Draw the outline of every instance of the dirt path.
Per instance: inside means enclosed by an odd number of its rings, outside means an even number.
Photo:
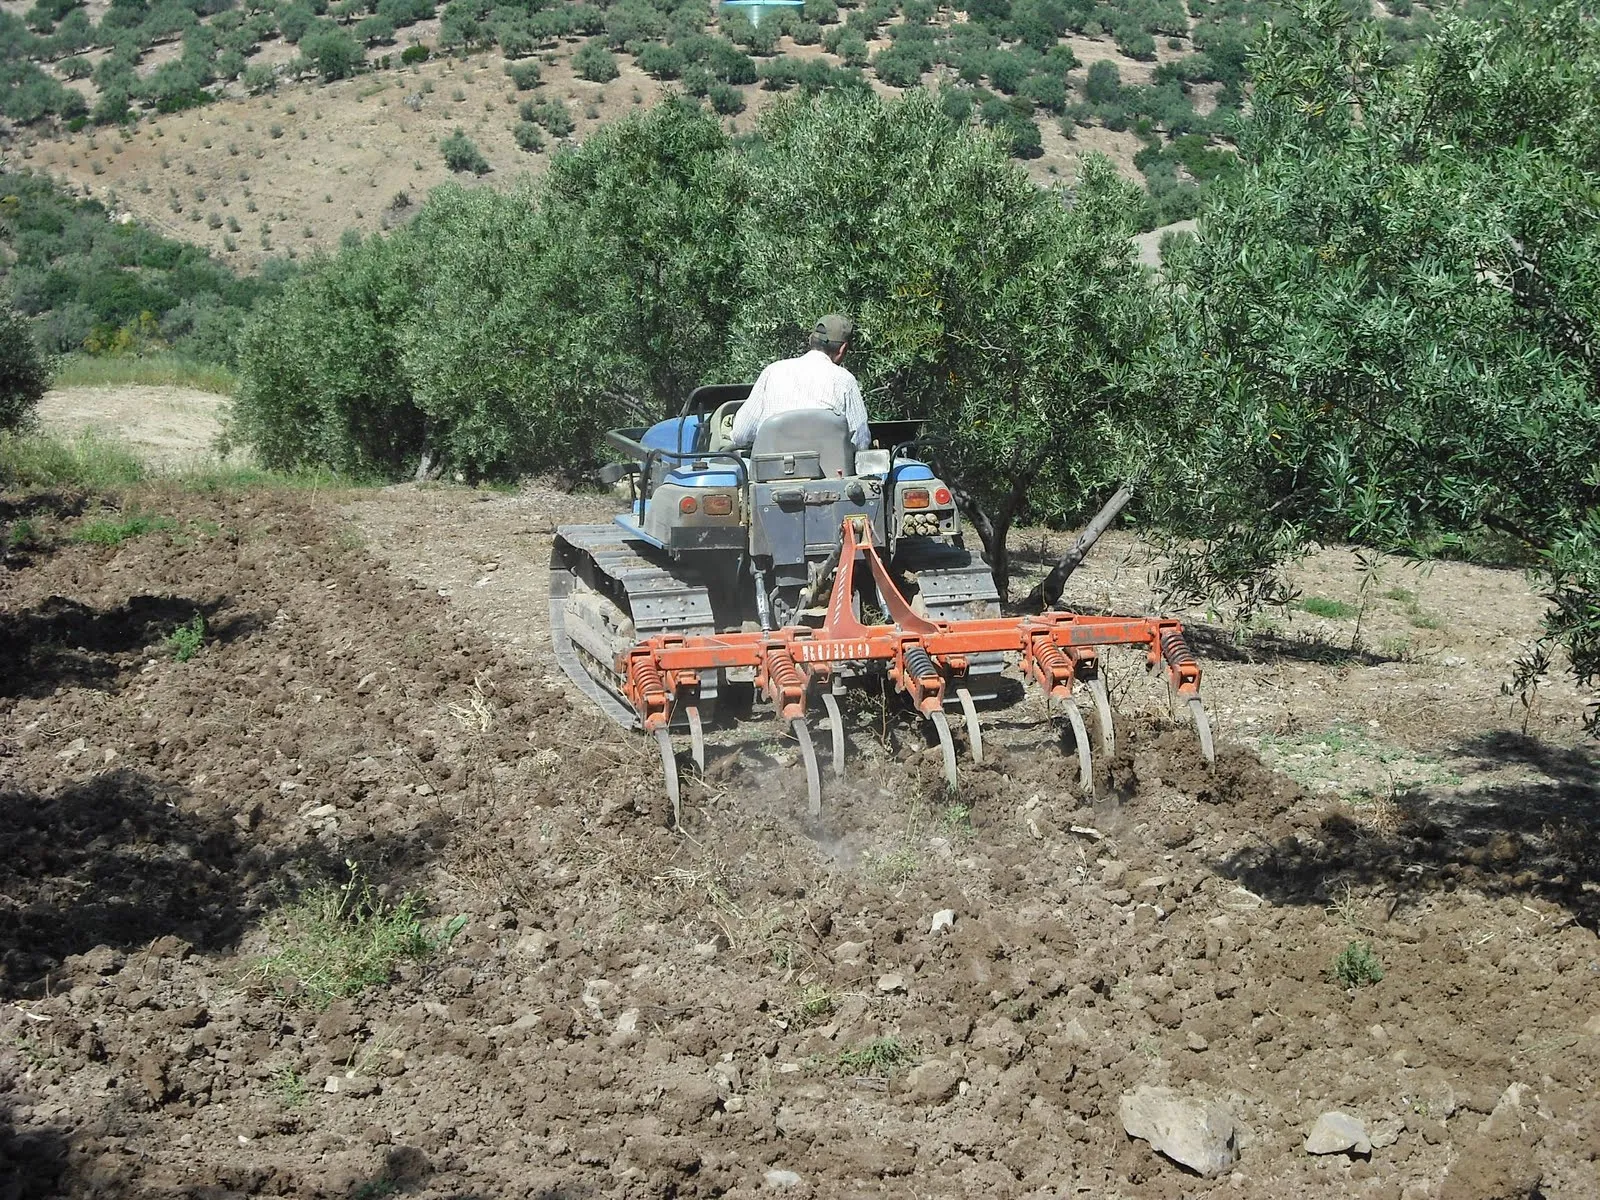
[[[188,387],[116,385],[101,387],[84,386],[53,389],[45,394],[38,408],[39,423],[48,432],[69,438],[88,430],[125,442],[138,456],[157,468],[177,466],[214,457],[229,398]]]
[[[1596,1195],[1600,861],[1595,758],[1576,738],[1577,698],[1553,684],[1524,733],[1497,693],[1506,660],[1535,630],[1539,602],[1518,576],[1457,566],[1367,584],[1337,552],[1310,561],[1298,581],[1307,598],[1366,605],[1357,653],[1352,617],[1297,617],[1249,642],[1198,629],[1222,750],[1208,771],[1154,683],[1115,663],[1121,742],[1088,801],[1033,711],[1016,714],[954,801],[914,729],[868,709],[851,739],[851,780],[830,786],[821,825],[808,824],[794,751],[762,727],[714,745],[706,780],[689,785],[685,831],[669,830],[653,754],[588,708],[549,661],[543,568],[554,524],[597,518],[609,505],[536,488],[513,496],[442,487],[344,496],[150,494],[142,503],[172,524],[111,547],[67,540],[95,512],[34,511],[41,542],[0,572],[0,656],[16,665],[0,687],[0,1120],[0,1175],[17,1195],[803,1196],[1482,1197]],[[286,936],[283,898],[310,880],[347,878],[347,859],[395,896],[411,887],[466,925],[445,952],[324,1011],[277,991],[258,965]],[[1225,1111],[1239,1159],[1213,1179],[1193,1175],[1124,1133],[1123,1100],[1142,1086],[1169,1086]],[[1072,583],[1075,603],[1139,611],[1151,601],[1134,544],[1115,538]],[[1371,1153],[1308,1155],[1306,1132],[1333,1109],[1363,1122]],[[199,612],[213,636],[191,661],[177,661],[164,639]],[[1383,978],[1352,987],[1333,968],[1358,943],[1370,946]]]

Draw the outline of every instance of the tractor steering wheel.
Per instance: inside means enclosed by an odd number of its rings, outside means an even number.
[[[741,398],[723,402],[713,412],[709,420],[709,438],[707,450],[712,453],[730,451],[735,445],[732,436],[734,421],[738,410],[744,402]]]

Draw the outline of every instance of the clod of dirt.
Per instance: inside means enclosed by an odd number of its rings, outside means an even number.
[[[1205,1177],[1213,1177],[1229,1169],[1237,1160],[1238,1156],[1233,1119],[1219,1104],[1187,1097],[1171,1088],[1144,1086],[1122,1097],[1119,1109],[1121,1121],[1129,1136],[1147,1141],[1160,1153]]]

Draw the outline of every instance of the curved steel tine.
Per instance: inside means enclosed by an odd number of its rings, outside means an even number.
[[[664,727],[655,730],[656,739],[661,758],[667,793],[673,807],[673,822],[675,827],[681,826],[681,803],[678,770],[674,751],[668,729]]]
[[[948,721],[942,710],[937,710],[927,715],[940,739],[945,776],[951,789],[955,791],[959,786],[956,756],[954,744]]]
[[[692,757],[698,772],[703,775],[705,767],[705,748],[702,719],[697,705],[687,705],[685,710],[690,732]]]
[[[819,817],[821,796],[820,775],[816,754],[809,727],[804,718],[792,720],[791,725],[797,740],[805,767],[807,780],[809,812],[812,817]]]
[[[1189,699],[1188,704],[1198,737],[1200,741],[1203,756],[1207,762],[1215,762],[1215,747],[1209,719],[1202,702],[1198,696],[1194,696]]]
[[[823,691],[820,697],[829,718],[832,740],[832,764],[836,777],[842,779],[844,775],[844,763],[846,747],[842,714],[836,696],[831,692]]]
[[[1086,796],[1094,796],[1094,785],[1092,759],[1088,734],[1081,710],[1072,699],[1068,698],[1065,705],[1067,715],[1075,738],[1080,771],[1080,787]]]
[[[965,687],[958,687],[956,691],[963,711],[972,759],[975,764],[981,764],[983,760],[983,746],[981,730],[975,705],[969,689]]]
[[[1107,686],[1104,678],[1097,674],[1089,682],[1089,688],[1095,707],[1102,751],[1108,756],[1115,755],[1116,743],[1115,733]]]

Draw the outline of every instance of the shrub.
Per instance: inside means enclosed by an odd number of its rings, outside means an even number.
[[[535,62],[526,62],[508,63],[505,69],[515,88],[520,91],[530,90],[538,85],[541,81],[541,73],[539,65]]]
[[[545,145],[543,135],[538,125],[532,122],[524,120],[517,123],[513,129],[514,140],[521,150],[531,153],[542,151]]]
[[[440,148],[445,161],[450,170],[457,172],[471,172],[478,175],[487,174],[491,167],[477,146],[464,132],[461,128],[457,127],[453,134],[441,141]]]
[[[421,43],[415,43],[408,46],[401,52],[400,60],[403,65],[413,65],[427,61],[430,55],[429,47]]]
[[[604,83],[617,78],[620,72],[615,57],[598,38],[586,43],[572,58],[573,67],[580,77],[591,82]]]
[[[659,80],[673,80],[680,77],[686,64],[684,56],[677,48],[657,43],[649,43],[640,48],[637,57],[638,67]]]
[[[743,111],[745,107],[744,96],[739,89],[725,83],[715,82],[708,89],[707,96],[713,110],[722,115],[732,115]]]

